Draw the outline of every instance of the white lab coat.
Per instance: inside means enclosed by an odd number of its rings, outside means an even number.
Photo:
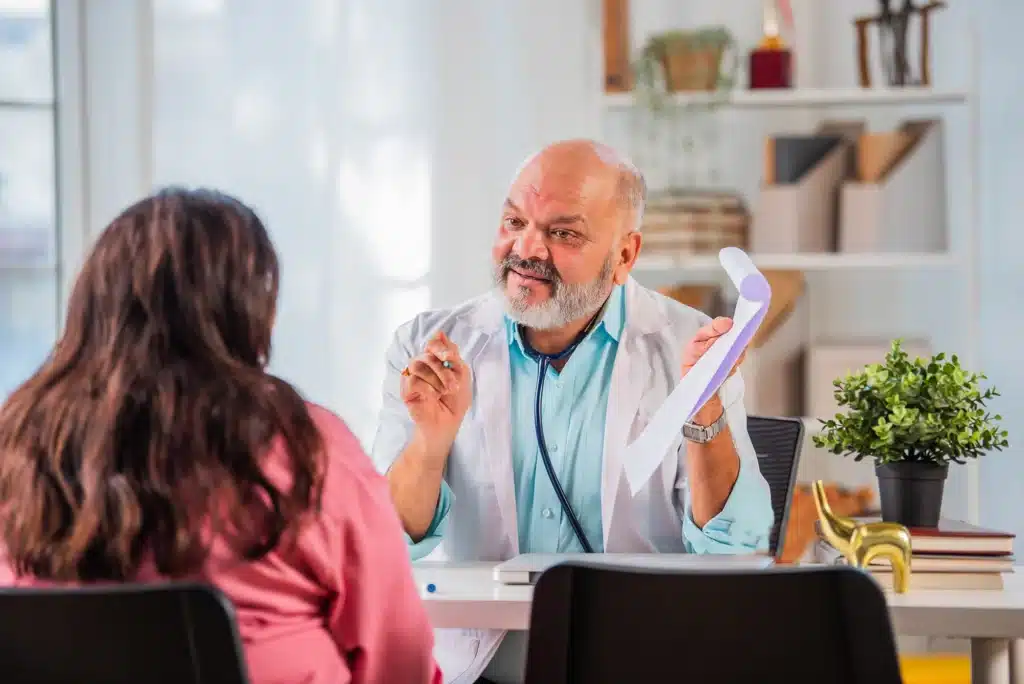
[[[457,346],[473,375],[473,400],[447,461],[446,480],[454,495],[444,538],[428,559],[453,561],[506,560],[519,554],[511,449],[509,348],[503,322],[503,306],[497,294],[489,293],[452,309],[428,311],[400,326],[389,349],[380,422],[372,450],[376,466],[384,473],[402,452],[414,427],[400,396],[400,374],[411,357],[421,353],[429,339],[442,329]],[[601,496],[603,531],[606,552],[684,552],[685,445],[682,436],[665,454],[662,465],[642,490],[632,497],[625,481],[621,461],[626,445],[635,438],[681,377],[682,352],[708,316],[637,284],[631,277],[625,286],[626,320],[613,368],[606,420]],[[505,633],[497,630],[438,629],[435,653],[448,682],[471,684],[480,677]],[[741,462],[739,479],[733,491],[756,500],[743,502],[746,509],[770,513],[770,496],[746,430],[742,379],[738,371],[719,390]],[[769,530],[750,532],[737,520],[733,532],[740,535],[769,534]]]

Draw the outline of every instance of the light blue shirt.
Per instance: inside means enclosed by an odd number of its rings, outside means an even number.
[[[625,300],[622,286],[615,286],[601,320],[573,352],[560,373],[548,368],[544,383],[542,415],[545,440],[554,470],[595,552],[604,551],[601,499],[601,479],[606,415],[613,364],[626,319]],[[505,318],[511,377],[512,458],[520,552],[567,553],[584,551],[559,503],[541,458],[535,429],[534,410],[539,364],[528,356],[516,325]],[[681,528],[687,550],[696,553],[743,553],[766,548],[772,514],[769,502],[765,507],[766,519],[756,504],[751,511],[739,510],[761,502],[757,495],[746,506],[742,472],[724,509],[701,529],[690,519],[688,502]],[[423,558],[437,546],[445,534],[446,520],[452,504],[452,491],[443,481],[437,507],[425,537],[417,543],[406,537],[413,561]],[[765,535],[738,534],[732,524],[752,517],[763,524]]]
[[[544,383],[542,417],[545,441],[555,473],[594,551],[603,552],[601,493],[601,478],[606,415],[612,370],[625,318],[622,286],[613,289],[601,320],[570,355],[560,373],[548,366]],[[543,464],[535,428],[535,402],[539,363],[528,356],[517,326],[506,318],[511,377],[512,454],[520,553],[571,553],[584,551],[563,511]]]

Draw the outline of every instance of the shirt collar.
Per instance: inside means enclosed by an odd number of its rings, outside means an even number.
[[[598,324],[590,334],[594,335],[599,333],[607,335],[610,339],[617,342],[620,338],[625,324],[625,303],[623,293],[623,286],[617,285],[613,287],[601,319]],[[520,336],[518,325],[506,314],[504,318],[508,345],[516,344],[525,355],[526,352],[525,346]]]

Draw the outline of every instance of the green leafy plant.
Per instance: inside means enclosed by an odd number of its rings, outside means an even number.
[[[991,450],[1001,450],[1008,446],[1008,433],[998,426],[1002,416],[988,414],[985,402],[1000,394],[993,388],[982,390],[979,381],[987,379],[985,375],[964,370],[955,354],[948,359],[942,352],[928,359],[919,358],[911,360],[898,339],[894,341],[883,363],[869,365],[860,371],[834,381],[836,401],[847,411],[822,422],[822,433],[813,436],[813,444],[837,455],[853,455],[858,461],[866,457],[875,459],[876,464],[900,462],[919,462],[943,466],[951,462],[962,464]]]
[[[724,63],[719,65],[714,91],[719,97],[712,97],[701,103],[695,102],[689,106],[702,106],[710,108],[717,104],[717,100],[724,101],[736,80],[736,43],[731,33],[725,27],[708,27],[694,30],[674,30],[653,35],[648,39],[633,67],[636,85],[635,96],[653,111],[663,110],[669,101],[667,97],[664,68],[667,55],[675,49],[682,49],[690,51],[711,50],[721,50]],[[731,57],[731,66],[725,66],[724,59]]]

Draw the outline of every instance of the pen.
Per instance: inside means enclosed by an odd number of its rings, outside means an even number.
[[[436,585],[432,583],[428,583],[424,585],[424,591],[427,593],[435,593],[436,591]]]

